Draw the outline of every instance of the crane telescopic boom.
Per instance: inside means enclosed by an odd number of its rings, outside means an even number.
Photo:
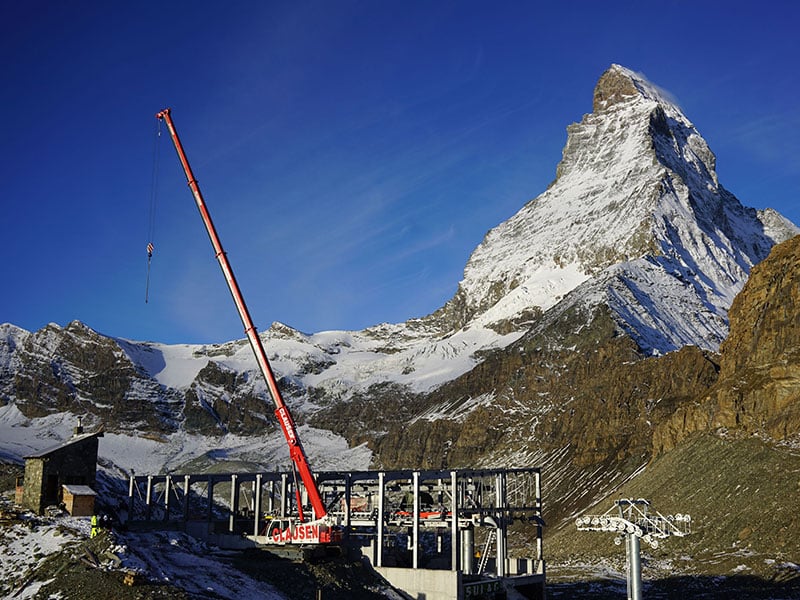
[[[327,513],[298,434],[296,426],[279,390],[264,348],[255,328],[227,257],[223,249],[199,187],[190,166],[171,117],[171,110],[167,108],[157,113],[157,118],[165,122],[168,129],[211,242],[218,262],[221,268],[242,322],[248,339],[275,405],[275,413],[280,424],[289,447],[290,455],[296,469],[299,473],[317,519],[325,518]],[[302,505],[298,498],[298,508],[302,522]]]

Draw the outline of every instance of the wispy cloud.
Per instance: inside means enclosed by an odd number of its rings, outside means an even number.
[[[800,130],[800,110],[794,110],[789,112],[764,114],[757,118],[739,122],[734,125],[731,130],[732,137],[743,147],[761,161],[782,166],[795,174],[800,173],[800,138],[792,135],[787,135],[787,132]]]

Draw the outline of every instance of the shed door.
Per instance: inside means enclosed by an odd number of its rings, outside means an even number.
[[[58,474],[48,474],[47,477],[45,489],[45,495],[44,499],[46,504],[55,503],[58,499]]]

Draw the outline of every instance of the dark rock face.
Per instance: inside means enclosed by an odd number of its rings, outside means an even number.
[[[398,422],[374,443],[382,466],[397,467],[410,464],[428,467],[467,467],[489,460],[508,462],[533,449],[542,456],[568,446],[571,463],[580,468],[607,463],[624,463],[633,458],[647,460],[652,454],[652,437],[655,426],[680,406],[708,389],[717,379],[718,367],[713,356],[692,346],[659,358],[645,358],[631,339],[619,333],[607,311],[599,311],[588,326],[583,326],[583,316],[568,313],[545,330],[526,337],[508,349],[493,353],[475,369],[420,400],[437,418]],[[481,394],[492,399],[465,415],[458,410]]]
[[[20,347],[15,349],[16,370],[3,375],[2,390],[7,399],[14,399],[18,408],[25,416],[32,418],[58,412],[70,412],[76,414],[92,414],[100,421],[126,429],[145,429],[160,432],[174,431],[177,426],[175,411],[178,398],[138,371],[114,340],[98,334],[79,322],[72,322],[64,329],[51,325],[26,337]]]
[[[65,328],[51,325],[26,336],[19,345],[12,348],[14,367],[0,372],[0,395],[4,403],[12,401],[27,418],[36,418],[59,412],[68,412],[91,417],[88,422],[102,422],[108,431],[140,431],[155,434],[168,434],[182,427],[190,432],[214,435],[229,432],[243,434],[261,434],[273,430],[272,406],[262,393],[255,393],[246,373],[237,373],[210,361],[199,373],[188,389],[183,392],[163,386],[136,366],[115,340],[101,335],[79,322],[73,322]]]
[[[427,404],[425,397],[410,393],[402,386],[387,383],[373,386],[363,394],[357,394],[346,402],[328,399],[318,390],[309,390],[310,397],[323,407],[309,417],[309,423],[316,427],[333,431],[346,438],[352,447],[366,442],[375,448],[375,441],[381,434],[375,432],[384,432],[402,423],[409,423]]]
[[[612,67],[603,74],[595,87],[593,101],[593,112],[597,113],[601,112],[616,103],[621,102],[632,96],[638,95],[640,93],[631,78],[619,70]]]
[[[733,302],[729,314],[732,323],[730,336],[722,346],[721,378],[725,379],[745,370],[787,366],[787,373],[800,374],[800,265],[800,235],[772,248],[769,258],[755,267],[743,291]]]
[[[748,434],[763,434],[775,440],[787,440],[800,434],[800,235],[774,247],[767,259],[753,269],[745,288],[735,299],[729,313],[732,332],[721,347],[720,380],[710,391],[696,402],[678,409],[673,417],[658,427],[655,443],[658,451],[666,451],[693,433],[699,431],[725,429]]]
[[[264,398],[253,393],[245,375],[226,368],[210,360],[205,367],[200,371],[184,397],[184,427],[188,432],[214,435],[226,432],[257,435],[269,432],[274,429],[274,421],[271,417],[271,405],[267,404]]]

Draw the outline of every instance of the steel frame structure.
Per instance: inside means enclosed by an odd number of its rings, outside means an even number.
[[[317,472],[317,485],[329,516],[340,524],[349,543],[366,549],[370,559],[377,568],[397,561],[397,539],[404,539],[406,567],[417,569],[433,564],[478,577],[490,573],[500,578],[520,570],[508,557],[508,526],[515,522],[526,521],[534,524],[536,529],[535,554],[524,569],[527,573],[544,575],[541,475],[538,468],[514,469],[416,470]],[[130,475],[128,505],[128,524],[135,527],[184,528],[188,522],[206,522],[209,531],[245,538],[256,546],[272,546],[280,542],[270,525],[283,519],[294,519],[299,512],[294,478],[291,471],[246,473]],[[476,557],[476,529],[489,534],[478,561]],[[435,538],[437,560],[432,560],[429,541],[422,538]]]

